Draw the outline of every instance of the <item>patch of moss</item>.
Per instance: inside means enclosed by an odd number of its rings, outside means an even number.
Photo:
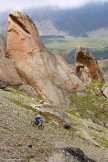
[[[44,119],[45,119],[45,123],[48,123],[53,120],[52,119],[51,117],[47,115],[43,115]]]
[[[108,103],[107,99],[103,98],[104,97],[94,95],[92,89],[97,86],[101,86],[103,85],[96,83],[91,84],[87,89],[87,93],[86,91],[87,95],[85,96],[79,96],[75,94],[72,94],[69,98],[70,104],[69,108],[65,109],[65,112],[69,112],[68,113],[77,117],[79,117],[85,119],[89,119],[89,118],[93,121],[97,120],[96,122],[103,123],[102,125],[105,125],[108,121],[107,122],[108,115],[107,110],[108,112],[108,106],[107,102]]]
[[[36,104],[40,102],[39,100],[27,95],[27,94],[19,90],[15,89],[11,87],[6,87],[5,90],[10,92],[16,96],[20,97],[18,96],[24,97],[27,101],[27,102],[32,104]]]
[[[97,141],[100,145],[108,149],[108,140],[102,137],[96,136],[98,135],[93,135],[93,139]]]
[[[74,109],[71,108],[67,108],[69,109],[65,109],[64,112],[71,114],[69,115],[75,116],[79,118],[81,117],[79,113],[72,110]]]
[[[35,112],[39,112],[37,110],[30,106],[21,102],[22,101],[19,101],[13,98],[7,98],[8,100],[12,102],[21,107],[31,110]]]
[[[27,102],[33,104],[38,104],[39,102],[40,101],[36,99],[31,97],[27,97],[29,98],[26,98]]]
[[[31,110],[35,113],[34,116],[39,116],[37,115],[42,116],[43,120],[44,118],[45,123],[47,123],[51,121],[52,121],[52,117],[45,114],[38,113],[40,112],[29,105],[25,104],[20,101],[17,100],[13,98],[5,98],[8,99],[10,101],[23,108],[27,108],[25,109]],[[18,113],[18,115],[19,115],[19,114]]]
[[[103,84],[104,83],[100,83],[94,82],[96,83],[90,83],[88,86],[89,91],[91,89],[92,90],[96,88],[97,87],[102,88]]]
[[[11,87],[7,87],[3,90],[8,91],[14,93],[16,95],[28,95],[23,92],[19,90],[15,89]]]

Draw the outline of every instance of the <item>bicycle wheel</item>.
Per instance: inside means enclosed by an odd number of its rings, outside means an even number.
[[[35,126],[36,124],[34,120],[32,121],[31,122],[32,126]]]
[[[39,127],[40,130],[43,130],[44,129],[44,125],[42,124],[40,124]]]

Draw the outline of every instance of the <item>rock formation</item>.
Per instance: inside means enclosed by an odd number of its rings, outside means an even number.
[[[105,82],[104,86],[102,88],[103,95],[107,98],[108,98],[108,82]]]
[[[69,129],[71,126],[71,121],[70,117],[63,112],[61,112],[55,109],[54,110],[52,106],[52,108],[44,107],[44,102],[43,104],[37,105],[32,105],[34,104],[30,105],[33,109],[38,111],[38,112],[44,116],[49,116],[53,118],[54,119],[56,119],[57,123],[58,123],[64,126],[64,128]],[[48,103],[47,104],[49,107]]]
[[[96,161],[87,157],[81,149],[72,147],[66,147],[68,148],[63,148],[63,149],[65,152],[65,157],[68,153],[71,157],[72,155],[74,159],[71,161],[82,162],[96,162]]]
[[[104,80],[98,65],[97,61],[96,61],[91,53],[86,51],[85,49],[80,47],[80,48],[77,49],[76,54],[76,75],[83,81],[84,85],[88,85],[91,82],[100,82],[98,83],[104,82]]]
[[[3,57],[5,57],[6,48],[6,44],[4,39],[2,35],[0,35],[0,58]]]
[[[105,90],[104,89],[103,93],[106,98],[108,98],[108,85]]]
[[[7,86],[19,86],[21,84],[21,80],[18,74],[12,61],[12,60],[9,59],[5,57],[6,51],[6,44],[2,36],[0,36],[0,88],[5,88]]]
[[[32,20],[26,15],[22,13],[16,12],[14,11],[9,15],[7,27],[7,52],[8,54],[13,60],[20,76],[25,81],[30,85],[31,85],[41,99],[45,99],[50,102],[57,106],[63,106],[66,102],[66,96],[67,96],[72,92],[77,92],[84,91],[85,87],[82,82],[78,77],[74,75],[73,71],[69,68],[69,66],[64,60],[58,53],[54,54],[49,53],[45,47],[41,42],[38,32]]]

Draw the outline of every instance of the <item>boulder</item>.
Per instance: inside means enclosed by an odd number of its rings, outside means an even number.
[[[47,161],[50,162],[96,162],[96,161],[90,158],[86,155],[85,154],[80,148],[72,147],[66,147],[64,148],[58,149],[58,150],[49,156]]]
[[[75,161],[82,162],[96,162],[96,161],[90,158],[88,158],[80,148],[70,147],[65,148],[61,149],[65,151],[65,154],[69,153],[69,154],[75,158],[74,160],[73,158],[73,162],[75,159]]]
[[[0,60],[0,88],[4,88],[8,86],[19,86],[21,83],[22,82],[16,70],[14,65],[11,60],[10,60],[6,58],[3,58],[3,56]]]
[[[56,120],[67,129],[71,127],[71,121],[70,117],[66,114],[57,110],[52,107],[53,108],[48,108],[44,107],[43,108],[44,104],[35,105],[31,104],[33,105],[29,105],[36,110],[38,110],[40,114],[43,114],[45,116],[49,116],[55,119]]]
[[[22,13],[13,11],[10,15],[9,15],[7,27],[7,51],[8,55],[12,58],[18,71],[20,75],[27,83],[28,84],[33,87],[37,94],[40,99],[44,99],[51,102],[53,104],[57,106],[65,106],[66,102],[67,102],[66,97],[72,92],[81,92],[85,90],[85,87],[81,80],[77,77],[59,53],[52,54],[49,52],[47,50],[41,41],[37,30],[36,27],[31,19],[26,15]]]
[[[76,66],[75,70],[76,70],[75,72],[78,77],[82,80],[85,86],[87,86],[89,83],[94,82],[103,83],[104,81],[103,77],[97,62],[91,53],[86,51],[84,48],[79,47],[76,52],[76,63],[75,67]]]
[[[101,90],[102,90],[103,94],[107,99],[108,97],[108,82],[106,81],[104,85]]]
[[[101,88],[97,87],[95,87],[94,90],[95,95],[100,96],[104,95],[103,94]]]
[[[107,80],[101,90],[103,91],[108,87],[108,83]]]
[[[6,43],[4,38],[2,38],[4,37],[0,35],[0,88],[4,88],[8,86],[17,86],[21,84],[21,80],[16,70],[13,62],[11,62],[13,61],[5,57],[6,55]]]
[[[103,93],[106,98],[108,98],[108,86],[104,89]]]
[[[3,57],[5,57],[6,47],[6,43],[4,38],[1,34],[0,36],[0,58]]]

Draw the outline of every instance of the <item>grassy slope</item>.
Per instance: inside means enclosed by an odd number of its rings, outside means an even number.
[[[93,94],[94,88],[103,86],[97,83],[93,83],[91,84],[90,84],[86,91],[86,95],[84,96],[78,96],[74,94],[69,97],[70,103],[70,107],[64,110],[69,113],[71,115],[72,119],[76,116],[79,120],[80,122],[80,119],[84,119],[90,121],[91,121],[99,126],[100,125],[107,128],[108,130],[108,100],[101,96],[97,96]],[[93,134],[91,132],[92,139],[95,139],[99,144],[104,146],[108,148],[108,136],[106,137],[104,136],[105,134],[102,135],[101,133],[97,134],[95,131]],[[83,132],[84,125],[81,129],[81,132],[80,136]],[[76,121],[75,125],[79,125],[80,123],[81,122],[77,123]],[[88,125],[90,124],[85,123]],[[101,131],[102,130],[98,131],[101,132]]]
[[[0,120],[1,134],[1,139],[2,139],[0,152],[1,156],[1,159],[13,159],[17,158],[22,159],[26,162],[32,160],[40,162],[46,159],[53,152],[60,148],[72,146],[74,147],[78,147],[83,150],[85,154],[89,157],[94,159],[98,162],[107,162],[108,158],[107,147],[108,149],[108,131],[105,127],[101,126],[103,123],[93,122],[95,115],[94,113],[102,113],[96,118],[107,124],[106,115],[101,111],[103,106],[103,110],[106,110],[108,105],[108,101],[104,99],[99,97],[94,97],[89,91],[86,97],[77,96],[73,95],[70,98],[70,106],[63,111],[68,112],[71,118],[72,122],[72,127],[69,131],[53,123],[53,119],[48,122],[46,118],[44,118],[45,122],[45,128],[42,132],[37,128],[32,127],[30,123],[32,119],[36,116],[38,112],[32,110],[31,104],[38,104],[41,102],[30,97],[21,92],[8,88],[9,93],[0,89],[0,112],[1,116]],[[31,150],[28,146],[30,144],[34,145]],[[94,85],[89,88],[90,91],[93,89]],[[97,147],[98,143],[102,147]],[[94,102],[90,101],[95,98]]]
[[[58,50],[62,52],[62,53],[66,55],[67,54],[74,49],[75,49],[79,46],[86,48],[93,49],[94,51],[94,53],[98,53],[104,51],[106,51],[108,46],[108,37],[92,38],[79,38],[81,37],[77,38],[68,36],[43,36],[42,39],[43,42],[48,49],[52,51],[54,50]]]

